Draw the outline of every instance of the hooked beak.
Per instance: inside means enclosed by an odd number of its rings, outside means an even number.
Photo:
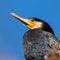
[[[29,24],[27,20],[28,19],[25,19],[19,16],[14,13],[9,14],[14,17],[26,25],[28,25]]]
[[[25,19],[19,16],[14,13],[9,14],[14,17],[26,25],[31,29],[33,28],[35,24],[30,23],[28,20],[29,19]]]

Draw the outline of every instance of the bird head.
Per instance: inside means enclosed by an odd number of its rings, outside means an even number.
[[[53,30],[52,29],[49,24],[41,19],[35,18],[34,17],[25,19],[19,16],[14,13],[11,13],[11,17],[12,16],[16,18],[27,26],[28,28],[33,29],[39,28],[43,30],[51,33],[54,34]]]

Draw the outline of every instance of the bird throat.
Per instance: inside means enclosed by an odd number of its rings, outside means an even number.
[[[33,29],[36,24],[34,22],[30,22],[27,26],[31,29]]]

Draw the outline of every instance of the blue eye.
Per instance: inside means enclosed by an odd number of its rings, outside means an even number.
[[[31,21],[34,22],[33,18]]]

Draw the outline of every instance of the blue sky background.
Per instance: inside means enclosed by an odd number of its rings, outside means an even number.
[[[20,16],[25,17],[23,18],[31,17],[35,17],[40,18],[49,23],[50,25],[53,29],[57,37],[60,37],[60,0],[1,0],[0,3],[0,60],[25,60],[23,50],[23,40],[22,40],[24,33],[29,29],[20,22],[16,19],[10,16],[10,13],[13,12],[19,15]]]

